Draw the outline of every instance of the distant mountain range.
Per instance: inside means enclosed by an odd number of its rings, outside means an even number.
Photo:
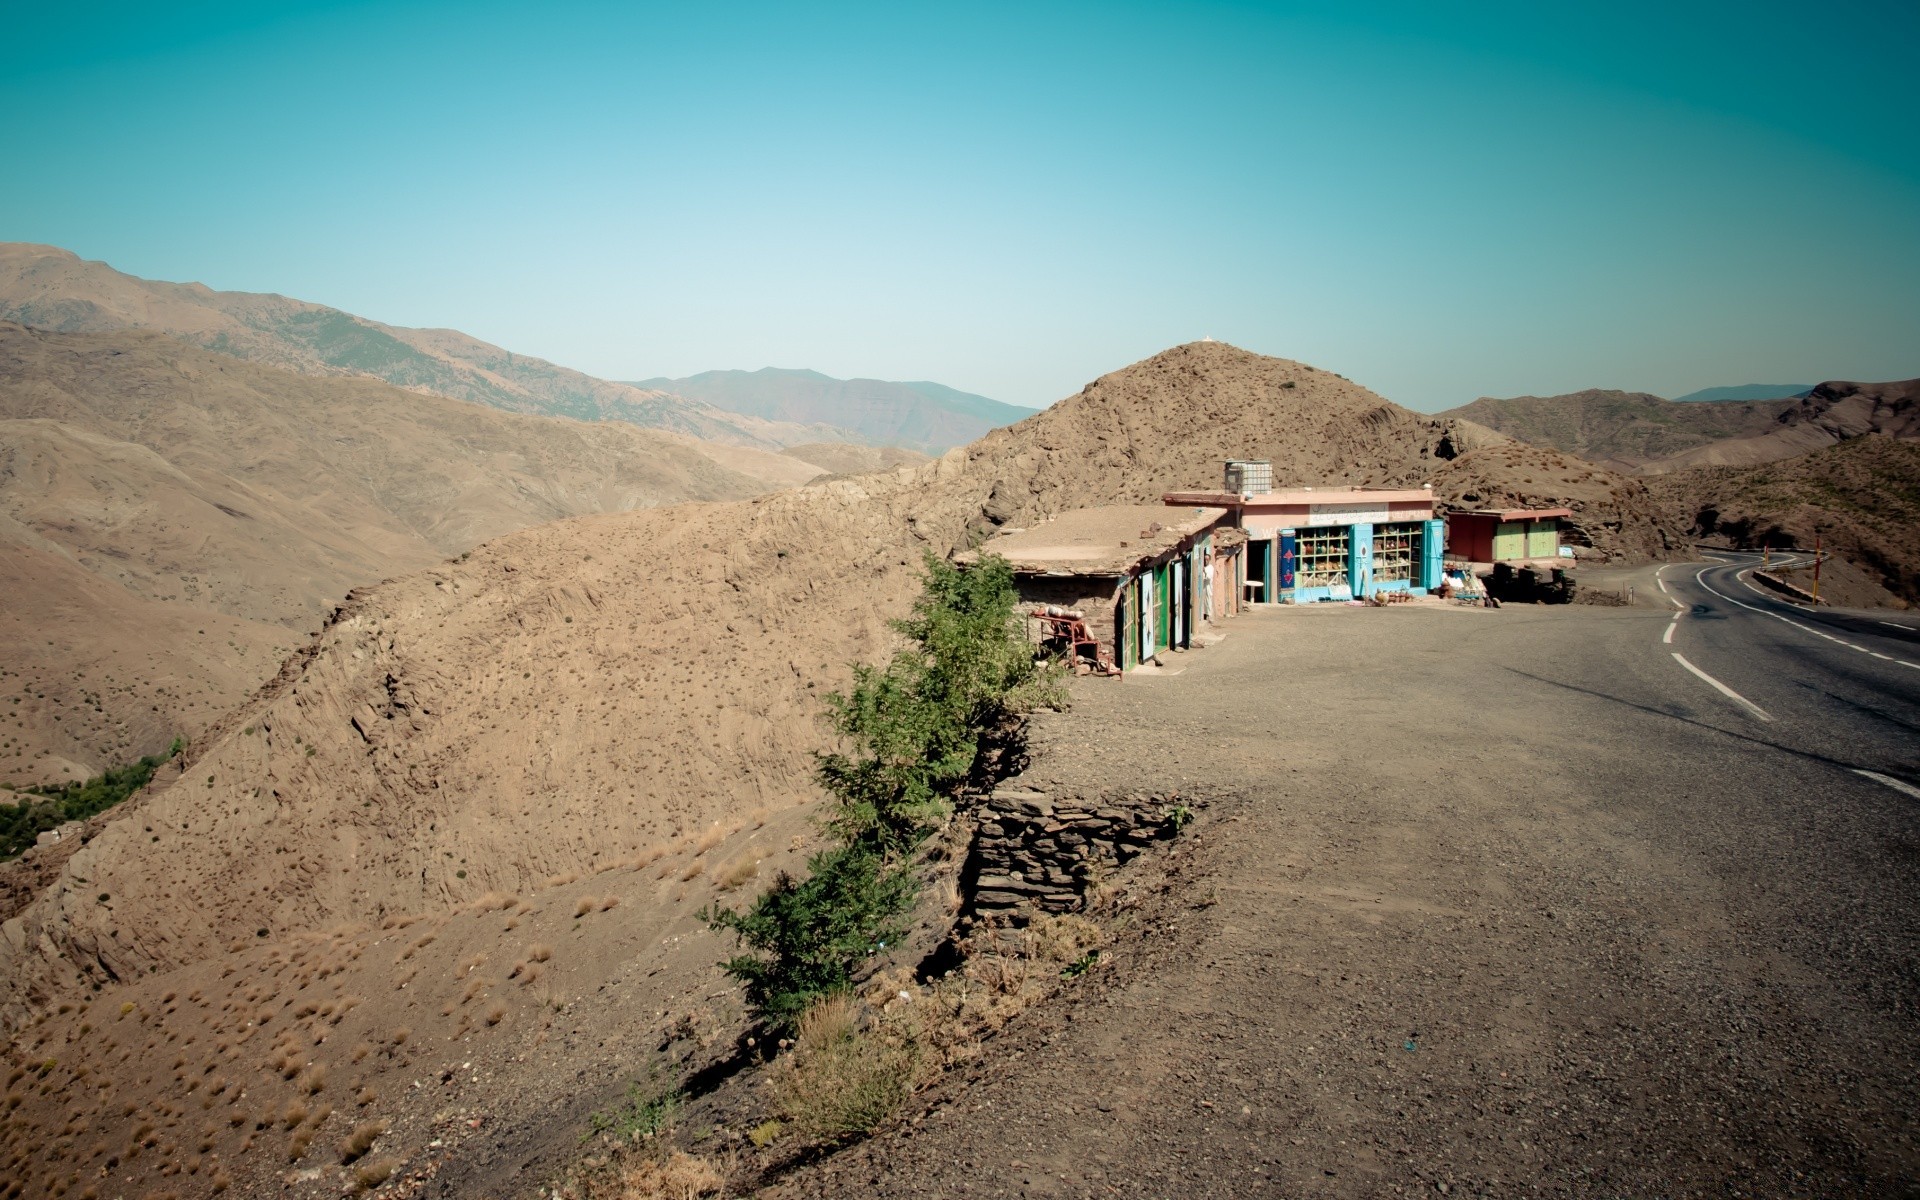
[[[1469,420],[1520,440],[1556,449],[1611,467],[1640,474],[1659,474],[1696,466],[1753,464],[1790,458],[1872,432],[1902,439],[1920,436],[1920,392],[1914,381],[1863,383],[1832,381],[1802,389],[1803,395],[1775,399],[1698,401],[1669,400],[1649,394],[1596,389],[1549,397],[1483,398],[1435,416]]]
[[[1812,389],[1814,384],[1746,384],[1728,386],[1710,387],[1673,398],[1678,403],[1705,401],[1757,401],[1800,397]]]
[[[635,382],[638,388],[675,394],[745,416],[783,424],[838,426],[870,445],[903,447],[932,455],[973,441],[989,430],[1030,417],[1036,412],[930,382],[895,382],[861,378],[844,380],[806,369],[765,368],[757,371],[716,370],[681,379],[656,378]]]
[[[1528,443],[1551,447],[1618,470],[1635,470],[1649,462],[1724,439],[1757,435],[1767,431],[1783,411],[1797,402],[1789,399],[1684,403],[1645,393],[1592,389],[1548,397],[1483,398],[1436,416],[1466,419]]]
[[[1033,412],[928,382],[897,384],[874,380],[838,380],[810,371],[711,372],[685,380],[638,384],[609,381],[484,342],[454,330],[398,328],[326,306],[272,294],[214,291],[203,284],[144,280],[56,247],[0,242],[0,319],[39,329],[73,333],[157,332],[220,354],[313,377],[357,376],[518,413],[624,422],[685,433],[713,443],[775,451],[794,445],[842,442],[937,453],[972,440],[988,429],[1031,416]]]

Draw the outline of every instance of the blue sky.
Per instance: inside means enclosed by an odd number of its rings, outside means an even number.
[[[832,6],[372,4],[53,6],[12,14],[0,52],[0,240],[49,242],[142,276],[296,295],[396,324],[446,326],[610,378],[777,365],[943,383],[1034,406],[1167,346],[1205,336],[1326,367],[1422,410],[1493,396],[1607,385],[1675,395],[1713,384],[1920,376],[1920,109],[1908,79],[1920,26],[1915,4],[1621,4],[1603,6],[1370,4]]]

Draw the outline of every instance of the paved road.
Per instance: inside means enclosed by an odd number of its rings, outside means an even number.
[[[1217,798],[1194,825],[1180,885],[1131,912],[1106,962],[992,1046],[978,1069],[940,1084],[919,1122],[827,1160],[779,1189],[791,1197],[1048,1196],[1920,1196],[1914,1081],[1920,1070],[1920,801],[1858,771],[1916,779],[1912,643],[1898,630],[1869,636],[1830,613],[1797,623],[1871,649],[1858,651],[1781,621],[1723,565],[1663,571],[1686,614],[1675,623],[1660,607],[1330,609],[1251,614],[1174,676],[1080,683],[1073,712],[1043,722],[1026,787],[1180,788]],[[1732,699],[1676,662],[1675,651],[1738,695]]]
[[[1750,578],[1760,555],[1725,553],[1706,563],[1662,568],[1659,585],[1676,609],[1661,642],[1682,668],[1697,671],[1696,681],[1714,690],[1736,710],[1757,724],[1752,733],[1777,749],[1818,757],[1840,770],[1871,773],[1875,781],[1920,800],[1920,617],[1873,611],[1814,609],[1787,601]]]

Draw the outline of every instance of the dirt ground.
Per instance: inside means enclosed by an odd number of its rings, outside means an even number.
[[[1190,841],[1186,882],[1124,931],[1102,967],[996,1047],[978,1070],[936,1087],[922,1116],[784,1183],[778,1196],[1812,1196],[1919,1195],[1913,1099],[1918,817],[1897,793],[1836,781],[1832,763],[1767,749],[1653,651],[1656,608],[1408,608],[1260,612],[1162,677],[1078,682],[1073,711],[1041,722],[1035,764],[1019,784],[1043,789],[1107,778],[1216,796]]]

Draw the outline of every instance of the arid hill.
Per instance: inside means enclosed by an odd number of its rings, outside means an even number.
[[[781,453],[816,467],[830,474],[864,474],[921,464],[929,461],[928,456],[915,451],[889,446],[866,446],[839,442],[808,444],[784,448]]]
[[[1644,464],[1641,473],[1662,474],[1701,466],[1746,466],[1792,458],[1872,433],[1900,439],[1920,439],[1920,379],[1879,383],[1831,381],[1817,385],[1808,394],[1785,407],[1766,430],[1709,443]]]
[[[348,589],[426,566],[508,530],[587,512],[619,510],[688,499],[732,499],[803,481],[821,471],[790,457],[625,425],[518,415],[362,380],[309,378],[234,360],[150,333],[53,334],[0,322],[0,540],[15,567],[0,613],[0,680],[25,703],[11,705],[0,751],[0,783],[70,779],[163,747],[177,734],[197,735],[267,678]]]
[[[307,375],[329,377],[358,376],[514,412],[592,420],[614,420],[675,431],[711,441],[773,450],[794,443],[860,439],[827,425],[766,421],[660,391],[605,380],[483,342],[455,330],[394,327],[328,307],[272,294],[215,291],[199,284],[142,280],[52,246],[0,242],[0,318],[51,331],[101,333],[147,329],[222,354]]]
[[[1550,397],[1483,398],[1438,415],[1473,421],[1524,442],[1561,451],[1619,471],[1633,472],[1648,462],[1729,438],[1753,436],[1770,431],[1779,415],[1794,405],[1794,400],[1679,402],[1644,393],[1592,389]]]
[[[420,1162],[431,1138],[444,1158],[489,1114],[579,1111],[576,1082],[609,1060],[703,1034],[697,1014],[730,993],[711,965],[724,949],[693,917],[754,855],[778,865],[804,845],[811,753],[824,745],[820,696],[891,645],[885,622],[906,610],[921,553],[949,554],[991,527],[1101,502],[1153,502],[1165,490],[1215,485],[1223,457],[1269,457],[1285,483],[1428,483],[1460,459],[1486,455],[1472,478],[1507,488],[1499,470],[1532,471],[1539,451],[1492,457],[1497,435],[1411,413],[1335,375],[1211,342],[1180,346],[1103,378],[1041,414],[919,467],[823,482],[750,500],[581,517],[497,537],[470,555],[352,595],[308,648],[189,755],[179,782],[134,799],[0,927],[0,1016],[15,1033],[14,1060],[36,1063],[7,1144],[23,1175],[56,1181],[112,1163],[112,1187],[152,1188],[166,1171],[218,1172],[241,1195],[281,1192],[290,1158],[303,1158],[316,1188],[340,1188],[336,1139],[354,1120],[392,1120],[381,1149]],[[1583,519],[1622,550],[1659,545],[1661,528],[1590,467]],[[469,1121],[456,1098],[485,1094],[488,1110]]]
[[[837,426],[873,446],[897,446],[933,455],[974,440],[989,430],[1032,416],[1033,411],[929,382],[895,382],[872,379],[838,379],[810,370],[767,368],[756,371],[729,370],[711,371],[683,379],[654,378],[635,385],[703,401],[730,411],[777,422]]]
[[[1850,595],[1827,594],[1848,604],[1920,605],[1920,441],[1869,433],[1798,457],[1747,467],[1703,467],[1673,473],[1648,481],[1658,496],[1700,536],[1725,538],[1739,548],[1771,544],[1813,547],[1817,535],[1823,546],[1860,569],[1866,577]]]

